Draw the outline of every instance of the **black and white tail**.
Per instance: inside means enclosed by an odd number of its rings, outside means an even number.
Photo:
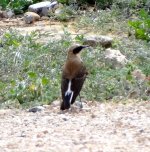
[[[69,109],[70,107],[73,96],[74,93],[73,92],[71,89],[71,80],[69,80],[68,87],[67,91],[65,92],[64,101],[63,101],[61,106],[61,110]]]

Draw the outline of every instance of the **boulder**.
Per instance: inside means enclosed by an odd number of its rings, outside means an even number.
[[[24,15],[24,19],[25,23],[29,24],[34,22],[35,21],[40,19],[40,16],[37,14],[33,12],[26,12]]]
[[[122,54],[119,50],[116,50],[109,48],[107,50],[106,48],[105,54],[105,58],[107,63],[111,64],[113,68],[121,67],[125,65],[127,62],[126,56]]]
[[[85,45],[89,45],[93,47],[95,47],[99,45],[103,47],[107,48],[112,46],[113,39],[111,37],[100,35],[102,36],[95,36],[85,37],[83,41],[84,46]]]
[[[55,8],[55,6],[59,3],[56,1],[52,2],[46,1],[45,2],[41,2],[34,4],[30,5],[28,9],[30,12],[34,12],[42,16],[47,16],[50,10],[54,8]]]

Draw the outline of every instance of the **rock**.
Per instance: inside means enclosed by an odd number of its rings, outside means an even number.
[[[0,17],[5,18],[11,18],[15,15],[13,11],[11,10],[8,10],[4,11],[0,11]]]
[[[79,108],[83,108],[83,103],[79,101],[76,101],[74,105],[75,105]]]
[[[8,17],[6,18],[11,18],[15,15],[13,11],[12,10],[8,10],[6,14],[8,14],[6,16]]]
[[[38,13],[39,15],[43,16],[47,16],[49,11],[54,8],[56,8],[54,7],[58,4],[57,1],[52,2],[46,1],[44,2],[40,2],[29,6],[28,10],[32,12]]]
[[[77,101],[75,101],[74,105],[72,107],[74,106],[77,111],[77,109],[82,110],[80,109],[85,110],[90,110],[91,109],[89,105],[88,105],[84,99],[80,100],[83,102]]]
[[[25,23],[29,24],[34,22],[35,21],[40,19],[40,16],[37,14],[33,12],[26,12],[24,15],[24,19]]]
[[[0,10],[0,18],[1,18],[5,17],[3,15],[3,11]]]
[[[29,112],[30,112],[37,113],[35,112],[40,112],[45,109],[43,106],[36,106],[31,108],[30,107]]]
[[[130,99],[134,99],[138,98],[139,94],[140,96],[140,91],[139,90],[136,90],[129,92],[128,98]]]
[[[55,11],[55,15],[58,16],[62,14],[63,13],[63,9],[61,8],[57,8]]]
[[[147,96],[150,96],[150,88],[148,88],[145,92]]]
[[[85,37],[83,44],[85,45],[89,45],[93,47],[95,47],[99,45],[101,45],[103,47],[107,48],[112,46],[113,39],[111,37],[105,36],[93,36],[91,37]]]
[[[144,81],[146,77],[142,72],[141,70],[137,69],[133,71],[132,74],[133,77],[138,80],[143,80]]]
[[[71,118],[70,117],[64,114],[61,114],[60,117],[62,120],[67,121]]]
[[[59,3],[59,4],[55,10],[54,13],[56,16],[61,15],[63,12],[64,7],[63,4]]]
[[[105,54],[105,58],[107,63],[111,64],[113,68],[120,67],[121,67],[127,63],[127,61],[126,56],[122,54],[119,50],[116,50],[108,48],[107,50],[106,48]]]

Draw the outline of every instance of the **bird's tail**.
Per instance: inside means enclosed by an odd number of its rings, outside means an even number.
[[[68,91],[65,95],[64,101],[62,102],[61,107],[60,109],[63,110],[71,108],[70,107],[71,102],[73,95],[73,91],[69,92]]]
[[[73,91],[71,89],[71,80],[70,80],[68,85],[68,89],[65,93],[65,95],[63,101],[61,105],[61,108],[59,109],[63,110],[71,108],[70,107],[70,106],[72,99],[73,95]]]

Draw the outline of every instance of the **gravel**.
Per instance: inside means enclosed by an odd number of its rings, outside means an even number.
[[[59,112],[59,105],[56,100],[56,103],[46,107],[40,112],[32,113],[27,110],[9,109],[0,110],[0,152],[63,152],[61,151],[70,152],[150,152],[150,102],[128,102],[127,104],[115,103],[107,103],[89,102],[86,104],[84,104],[84,108],[81,110],[74,106],[71,111]]]

